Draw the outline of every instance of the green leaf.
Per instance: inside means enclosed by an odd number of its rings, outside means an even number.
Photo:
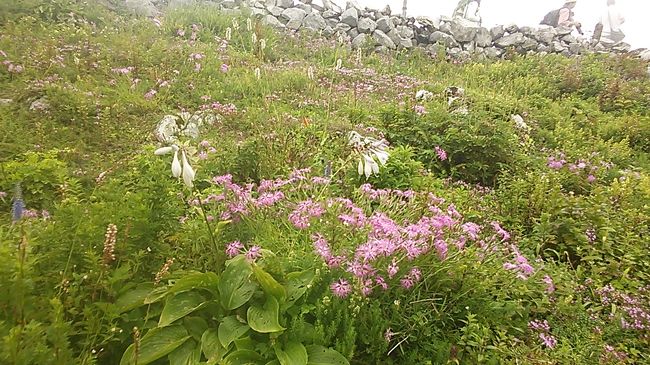
[[[186,274],[181,278],[175,281],[175,283],[171,286],[169,290],[169,294],[176,293],[192,289],[203,288],[201,289],[216,290],[219,280],[217,274],[210,272],[200,273],[202,272],[191,272],[193,273]]]
[[[240,255],[231,260],[223,273],[219,284],[219,288],[221,303],[225,309],[230,310],[238,308],[247,302],[251,298],[254,293],[257,285],[251,281],[250,278],[252,271],[251,265],[246,261],[245,257]]]
[[[201,348],[206,358],[210,361],[220,361],[227,351],[226,349],[222,347],[219,341],[218,334],[216,329],[207,329],[203,334],[201,340]]]
[[[292,272],[287,275],[287,304],[292,304],[303,296],[306,291],[308,286],[313,282],[315,275],[314,271],[310,270],[306,270],[301,272]]]
[[[201,350],[198,346],[197,342],[192,339],[190,339],[167,356],[171,365],[197,365],[200,363],[201,355]]]
[[[284,349],[282,349],[278,346],[275,346],[275,352],[278,359],[281,365],[306,365],[308,361],[308,355],[305,347],[299,342],[292,341],[287,343]]]
[[[162,311],[158,325],[162,327],[166,326],[200,308],[206,301],[204,297],[196,292],[192,291],[187,292],[182,292],[168,298]]]
[[[246,336],[235,340],[234,342],[237,349],[240,350],[254,350],[255,348],[256,343],[250,336]]]
[[[347,359],[337,351],[317,345],[311,345],[307,347],[308,361],[307,365],[350,365]]]
[[[129,311],[145,304],[144,302],[146,297],[148,296],[152,288],[152,284],[145,283],[137,286],[136,288],[129,290],[117,298],[115,305],[119,313],[123,313]]]
[[[200,341],[203,334],[208,328],[208,324],[202,317],[194,316],[187,316],[183,318],[183,324],[185,328],[186,328],[188,332],[196,341]]]
[[[142,337],[137,358],[137,365],[146,365],[170,353],[183,344],[190,337],[183,326],[167,326],[169,327],[155,328],[150,330]],[[132,344],[127,349],[121,358],[120,365],[130,365],[136,363],[134,353],[134,345]]]
[[[250,327],[254,330],[261,333],[269,333],[281,331],[285,329],[279,323],[279,305],[277,299],[272,296],[268,296],[266,301],[263,306],[253,305],[248,308],[247,315],[247,320]]]
[[[218,329],[218,335],[220,343],[223,347],[228,348],[231,343],[237,339],[241,337],[248,331],[250,327],[246,324],[239,321],[236,316],[230,316],[225,318],[224,318]]]
[[[224,359],[224,365],[247,365],[251,364],[255,365],[260,364],[264,364],[264,360],[259,354],[254,351],[248,350],[238,350],[233,352]]]
[[[253,264],[252,267],[253,271],[258,282],[266,294],[274,296],[279,302],[283,302],[287,295],[285,288],[275,280],[272,276],[257,265]]]
[[[144,304],[151,304],[159,301],[165,297],[168,293],[168,287],[164,286],[160,287],[158,287],[153,289],[147,296],[144,300]]]

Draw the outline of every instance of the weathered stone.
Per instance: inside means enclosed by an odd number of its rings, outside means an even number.
[[[126,0],[125,5],[126,9],[136,15],[149,17],[153,17],[159,14],[158,10],[150,0]]]
[[[266,9],[255,8],[251,8],[251,16],[256,19],[259,19],[266,15],[268,13],[264,10]]]
[[[525,37],[520,33],[516,33],[512,34],[506,35],[496,40],[494,43],[500,47],[510,47],[510,46],[523,44],[525,40]]]
[[[308,14],[309,14],[313,11],[312,6],[306,4],[302,4],[300,3],[296,5],[295,6],[295,7],[304,11]]]
[[[327,24],[325,20],[319,13],[315,12],[309,14],[303,19],[303,23],[302,23],[305,28],[308,28],[316,30],[321,30],[326,28]]]
[[[358,23],[359,18],[359,14],[356,8],[347,8],[349,9],[345,10],[341,16],[341,23],[346,24],[352,27],[356,27]]]
[[[352,41],[352,47],[356,49],[356,48],[360,48],[365,46],[372,38],[367,34],[362,33],[355,37]]]
[[[491,45],[492,43],[492,37],[490,31],[485,28],[479,28],[476,35],[475,40],[477,46],[480,47],[487,47]]]
[[[276,0],[276,5],[285,9],[293,7],[294,3],[294,1],[292,0]]]
[[[548,45],[544,44],[538,44],[538,46],[536,50],[538,53],[545,52],[543,53],[548,53],[550,51],[550,47]]]
[[[429,37],[429,41],[434,44],[439,43],[443,44],[447,47],[455,46],[458,44],[457,43],[453,37],[447,34],[440,31],[434,31]]]
[[[376,29],[378,29],[385,33],[387,33],[391,31],[394,27],[394,26],[389,17],[383,17],[379,19],[378,18],[376,25]]]
[[[332,28],[335,28],[339,23],[337,19],[333,18],[328,18],[330,19],[325,19],[328,26]]]
[[[408,39],[413,39],[414,37],[414,32],[412,28],[407,26],[404,26],[400,25],[395,28],[398,34],[401,38]]]
[[[263,19],[262,21],[263,23],[272,27],[280,29],[284,29],[285,25],[280,22],[277,18],[271,15],[266,15]]]
[[[390,7],[391,6],[387,5],[381,10],[380,14],[386,16],[390,16],[392,12]]]
[[[322,34],[327,37],[331,37],[334,33],[334,31],[332,27],[328,25],[322,30]]]
[[[359,35],[360,33],[357,28],[351,28],[347,33],[347,35],[351,38],[349,39],[353,39]]]
[[[451,34],[457,42],[469,42],[473,41],[476,35],[478,28],[472,27],[467,27],[457,22],[451,22]]]
[[[558,41],[553,41],[552,44],[551,50],[554,52],[560,53],[561,52],[567,49]]]
[[[348,0],[346,3],[346,9],[352,9],[352,8],[357,10],[361,12],[362,8],[359,3],[355,0]]]
[[[529,36],[533,34],[534,30],[532,27],[528,26],[523,26],[519,28],[519,32],[527,36]]]
[[[376,42],[385,47],[389,49],[396,49],[397,47],[395,43],[390,39],[387,34],[380,30],[376,29],[373,33],[372,35]]]
[[[372,20],[368,18],[362,18],[358,20],[357,28],[360,33],[364,33],[371,34],[377,27],[376,28],[376,23]]]
[[[515,24],[510,24],[505,27],[505,31],[512,34],[518,32],[519,30],[518,26]]]
[[[444,22],[446,23],[441,23],[440,28],[439,26],[440,31],[444,32],[445,33],[450,34],[451,32],[451,24],[448,22]]]
[[[290,8],[286,9],[282,12],[280,18],[288,22],[299,22],[301,25],[304,18],[305,18],[307,14],[304,10],[296,8]],[[294,29],[298,29],[296,28],[291,28]]]
[[[282,13],[284,10],[285,9],[275,6],[270,6],[266,8],[268,12],[272,15],[276,17],[279,17]]]
[[[495,47],[488,47],[490,48],[485,48],[485,53],[488,58],[493,59],[499,58],[503,53],[503,50],[500,49]]]
[[[541,29],[537,32],[537,36],[536,39],[543,43],[547,45],[551,45],[556,35],[556,32],[554,28],[547,28],[545,29]]]
[[[494,39],[498,39],[502,37],[505,33],[504,27],[501,25],[497,25],[499,26],[492,27],[490,30],[490,34],[493,40]]]
[[[275,6],[276,6],[276,0],[265,0],[265,3],[266,7]]]
[[[531,38],[526,38],[524,42],[521,45],[522,49],[526,51],[536,49],[539,43],[535,40]]]
[[[343,23],[339,23],[334,27],[334,31],[337,32],[346,32],[346,33],[352,28],[350,25]]]
[[[448,55],[453,58],[457,58],[459,56],[462,51],[462,49],[457,47],[455,47],[448,49],[447,52]]]
[[[322,14],[323,17],[327,19],[334,18],[336,18],[341,14],[333,10],[325,10]]]
[[[650,50],[643,50],[639,55],[640,59],[646,61],[650,61]]]
[[[568,27],[559,27],[555,28],[555,30],[558,35],[562,36],[573,33],[572,32],[572,28]]]
[[[561,36],[561,40],[567,43],[573,43],[577,42],[577,38],[570,34],[569,34],[562,37]]]
[[[224,9],[234,9],[238,7],[238,2],[234,0],[223,0],[220,4],[223,10]]]
[[[570,52],[573,54],[580,54],[581,52],[581,48],[582,48],[580,43],[574,42],[575,43],[570,43],[568,47],[569,52]]]

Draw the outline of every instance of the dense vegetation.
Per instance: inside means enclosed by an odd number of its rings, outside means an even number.
[[[243,16],[235,19],[199,8],[177,9],[157,21],[131,17],[90,1],[8,1],[0,6],[0,364],[448,364],[650,364],[650,84],[645,63],[627,56],[593,55],[575,58],[508,55],[504,61],[457,63],[418,52],[379,54],[305,34],[278,34]],[[182,137],[161,144],[153,133],[164,115],[179,115],[180,128],[202,118],[199,138]]]

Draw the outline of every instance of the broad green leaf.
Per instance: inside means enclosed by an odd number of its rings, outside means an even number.
[[[201,355],[201,350],[198,345],[197,342],[192,339],[189,339],[179,347],[168,355],[170,365],[197,365],[200,363]]]
[[[201,341],[201,348],[206,358],[210,361],[220,361],[227,351],[226,349],[222,347],[219,341],[218,333],[216,329],[207,329],[203,334]]]
[[[280,365],[280,362],[277,360],[273,360],[269,362],[264,365]]]
[[[172,352],[184,343],[190,337],[184,327],[178,326],[171,326],[151,329],[142,337],[137,358],[137,365],[145,365],[155,361]],[[134,345],[132,344],[126,350],[120,362],[120,365],[130,365],[136,363],[134,353]]]
[[[152,289],[152,284],[141,284],[135,288],[128,291],[118,297],[115,303],[115,305],[119,313],[123,313],[129,311],[145,304],[144,302],[146,297],[148,296]]]
[[[266,294],[274,296],[279,302],[283,302],[287,295],[285,288],[275,280],[272,276],[257,265],[253,264],[252,267],[253,271],[258,282]]]
[[[208,329],[208,325],[206,321],[202,317],[194,316],[187,316],[183,318],[183,324],[185,328],[186,328],[188,332],[196,341],[200,341],[204,332]]]
[[[161,286],[161,287],[154,288],[145,299],[143,304],[151,304],[159,301],[165,297],[168,293],[169,288],[165,286]]]
[[[300,342],[292,341],[287,343],[283,350],[279,346],[275,346],[275,352],[278,359],[281,365],[306,365],[308,361],[308,357],[306,349]]]
[[[251,365],[264,364],[264,360],[259,354],[254,351],[248,350],[237,350],[228,355],[224,360],[224,365]]]
[[[256,341],[252,340],[250,336],[246,336],[235,340],[234,342],[237,349],[240,350],[253,350],[255,349]]]
[[[308,361],[307,365],[350,365],[347,359],[337,351],[317,345],[310,345],[305,349],[307,349]]]
[[[292,272],[287,275],[287,304],[292,304],[303,296],[306,291],[308,286],[314,281],[315,273],[311,270],[306,270],[301,272]]]
[[[200,308],[206,301],[204,297],[198,293],[193,291],[189,291],[187,292],[182,292],[167,298],[164,308],[160,316],[159,324],[160,328],[166,326]]]
[[[252,272],[251,266],[243,256],[237,256],[228,263],[227,267],[224,271],[218,285],[220,294],[221,303],[225,309],[230,310],[238,308],[247,302],[255,292],[256,286],[250,279]]]
[[[272,296],[268,296],[266,301],[263,306],[253,305],[248,308],[247,315],[247,320],[250,327],[254,330],[261,333],[269,333],[281,331],[285,329],[279,323],[279,305],[277,299]]]
[[[248,331],[250,327],[246,324],[239,321],[236,316],[231,316],[224,318],[218,329],[218,335],[220,343],[223,347],[228,348],[231,343],[242,336]]]
[[[192,272],[175,281],[175,283],[169,289],[169,294],[185,291],[192,289],[201,288],[211,290],[216,290],[218,285],[219,279],[215,273],[211,272],[207,272],[203,273],[199,272]]]

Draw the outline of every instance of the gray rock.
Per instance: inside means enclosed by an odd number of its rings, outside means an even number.
[[[495,41],[495,44],[502,48],[516,45],[520,45],[524,43],[525,39],[525,38],[522,33],[516,33],[512,34],[506,35],[500,38]]]
[[[394,25],[391,21],[389,17],[383,17],[379,19],[378,18],[376,25],[376,29],[378,29],[385,33],[387,33],[394,29]]]
[[[580,43],[575,42],[569,44],[568,49],[571,54],[580,54],[581,52],[581,48],[582,48]]]
[[[476,35],[478,28],[472,27],[466,27],[462,25],[457,22],[451,22],[451,34],[457,42],[461,42],[461,43],[473,41]]]
[[[503,50],[500,49],[495,47],[488,47],[490,48],[485,48],[485,54],[488,58],[492,59],[496,59],[499,58],[503,54]]]
[[[376,28],[376,23],[372,20],[368,18],[360,18],[358,22],[357,27],[360,33],[364,33],[371,34]]]
[[[284,29],[285,25],[280,22],[277,18],[271,15],[266,15],[262,20],[263,23],[277,29]]]
[[[359,18],[359,14],[356,8],[350,8],[346,10],[345,10],[341,16],[341,22],[348,25],[352,27],[356,27],[358,23]]]
[[[493,40],[494,39],[498,39],[502,37],[505,33],[504,27],[501,25],[497,25],[499,26],[492,27],[490,30],[490,34]]]
[[[300,3],[296,5],[295,6],[295,7],[304,11],[308,14],[312,12],[312,6],[305,4]]]
[[[523,26],[519,28],[519,32],[523,33],[524,35],[529,36],[533,34],[534,33],[534,29],[532,27],[528,26]]]
[[[276,0],[276,5],[285,9],[293,7],[294,3],[294,1],[292,0]]]
[[[381,10],[380,14],[386,16],[390,16],[392,12],[390,7],[391,6],[387,5]]]
[[[457,46],[457,43],[455,39],[451,36],[447,34],[440,31],[434,31],[429,37],[429,42],[433,44],[437,43],[444,44],[446,47]]]
[[[640,59],[646,61],[650,61],[650,50],[643,50],[639,55]]]
[[[444,22],[446,23],[441,23],[440,28],[439,26],[440,31],[444,32],[445,33],[450,34],[451,32],[451,24],[448,22]]]
[[[251,16],[256,19],[260,19],[266,15],[268,13],[264,10],[266,9],[255,8],[251,8]]]
[[[487,47],[491,45],[492,43],[492,37],[490,31],[485,28],[479,28],[476,35],[475,39],[477,47]]]
[[[328,26],[334,29],[339,23],[337,19],[333,18],[328,18],[330,19],[325,19]]]
[[[521,45],[522,49],[526,51],[532,50],[536,49],[539,43],[534,39],[530,38],[526,38],[524,42]]]
[[[336,32],[343,32],[347,33],[352,27],[344,23],[337,23],[333,30]]]
[[[265,0],[266,7],[275,6],[277,5],[276,0]]]
[[[262,9],[266,8],[266,5],[263,3],[259,1],[255,1],[253,4],[253,7],[257,8]]]
[[[551,49],[548,45],[544,44],[539,44],[536,51],[539,53],[547,53],[552,50]]]
[[[346,3],[346,9],[352,9],[352,8],[357,10],[361,12],[362,8],[356,0],[348,0]]]
[[[272,15],[276,17],[279,17],[282,13],[284,10],[285,9],[275,6],[269,6],[265,9]]]
[[[355,37],[352,41],[352,47],[356,49],[359,48],[364,47],[372,38],[367,34],[362,33]]]
[[[562,37],[561,36],[561,40],[567,43],[573,43],[577,42],[577,38],[570,34],[569,34]]]
[[[315,12],[309,14],[303,19],[303,23],[302,23],[305,28],[309,28],[315,30],[321,30],[326,28],[327,24],[325,20],[319,13]]]
[[[396,49],[397,47],[395,43],[390,39],[387,34],[380,30],[376,29],[373,33],[373,37],[377,43],[389,49]]]
[[[332,27],[328,25],[328,26],[325,27],[325,29],[323,29],[322,34],[327,37],[330,37],[334,35],[334,31]]]
[[[553,43],[552,41],[551,50],[554,52],[559,53],[564,51],[567,49],[558,41],[554,41]]]
[[[233,0],[223,0],[220,4],[223,9],[233,9],[237,8],[239,4],[237,1]]]
[[[546,29],[541,29],[537,32],[537,36],[536,39],[541,42],[547,45],[551,45],[556,35],[556,32],[554,28],[548,28]]]
[[[411,27],[405,26],[400,25],[395,28],[398,34],[401,38],[408,39],[413,39],[415,35],[413,30]]]
[[[573,29],[569,27],[558,27],[554,29],[558,35],[563,36],[569,34],[571,34]]]
[[[150,0],[125,0],[125,6],[127,10],[136,15],[140,16],[153,17],[159,14],[158,10]]]
[[[458,58],[462,51],[462,49],[457,47],[454,47],[449,49],[448,48],[447,53],[448,55],[453,58]]]
[[[304,10],[296,8],[289,8],[284,10],[281,14],[280,18],[288,22],[298,22],[301,24],[303,20],[307,15],[307,14]],[[296,28],[291,28],[294,29],[298,29]]]
[[[353,39],[359,35],[360,33],[357,28],[351,28],[347,33],[347,35],[351,38],[349,39]]]
[[[505,31],[512,34],[518,32],[519,30],[518,26],[515,24],[510,24],[505,27]]]
[[[322,15],[325,19],[336,18],[341,14],[333,10],[325,10],[322,14]]]

